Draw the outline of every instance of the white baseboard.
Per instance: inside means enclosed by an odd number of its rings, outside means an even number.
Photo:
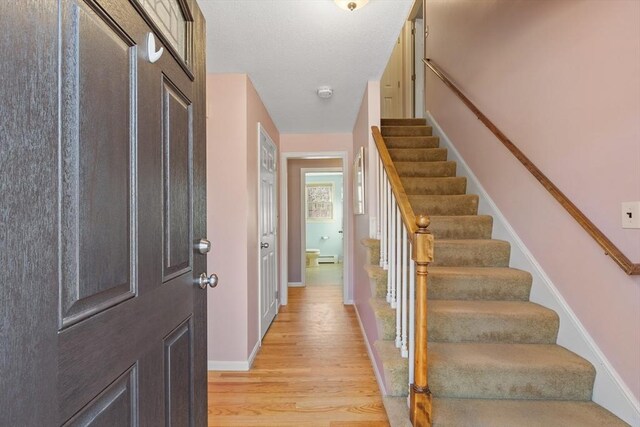
[[[302,282],[288,282],[288,287],[305,287],[305,284]]]
[[[256,343],[248,359],[244,361],[222,361],[208,360],[208,371],[249,371],[258,352],[260,347],[260,342],[256,342]]]
[[[530,300],[556,311],[560,319],[560,327],[557,343],[563,346],[591,362],[597,370],[593,394],[593,401],[604,407],[626,422],[635,427],[640,427],[640,404],[595,342],[556,287],[493,201],[465,161],[428,110],[426,114],[427,121],[433,128],[433,134],[440,138],[441,146],[448,149],[449,159],[458,162],[458,176],[465,176],[467,180],[467,189],[469,193],[478,194],[480,199],[479,213],[493,215],[493,237],[511,242],[511,266],[530,272],[534,278]]]
[[[354,303],[354,307],[356,315],[367,351],[375,376],[378,386],[383,397],[387,395],[385,386],[384,381],[377,367],[372,349],[370,345],[364,328],[356,305]]]

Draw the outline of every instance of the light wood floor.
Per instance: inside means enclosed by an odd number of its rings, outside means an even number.
[[[283,307],[266,335],[261,349],[250,372],[208,372],[209,426],[271,426],[380,427],[389,425],[382,401],[353,307],[342,305],[342,286],[308,286],[304,288],[289,288],[289,306]]]

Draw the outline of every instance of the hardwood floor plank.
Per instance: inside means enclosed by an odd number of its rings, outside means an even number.
[[[250,372],[208,372],[209,426],[262,426],[285,427],[293,426],[328,427],[385,427],[389,425],[380,394],[366,350],[353,307],[342,305],[342,289],[338,286],[308,286],[304,288],[289,289],[289,304],[281,309],[264,340]]]

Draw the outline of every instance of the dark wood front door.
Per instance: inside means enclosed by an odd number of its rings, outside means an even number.
[[[46,374],[47,383],[39,391],[36,377],[32,385],[18,384],[19,378],[8,377],[0,398],[0,425],[131,426],[201,426],[206,424],[206,292],[194,284],[194,279],[207,269],[205,256],[194,250],[194,241],[205,237],[204,22],[194,1],[172,0],[184,17],[185,46],[174,46],[138,0],[42,0],[25,2],[25,10],[5,11],[18,21],[3,28],[3,33],[26,31],[16,25],[21,21],[43,19],[46,8],[58,19],[47,18],[45,28],[32,26],[32,31],[54,31],[53,38],[42,37],[56,53],[54,60],[34,45],[32,61],[43,66],[15,71],[23,73],[44,72],[57,83],[46,88],[41,106],[35,89],[16,102],[33,104],[24,110],[24,128],[43,126],[57,133],[57,139],[41,133],[49,142],[44,156],[29,150],[3,160],[2,180],[11,178],[4,174],[22,163],[39,162],[49,181],[41,188],[31,187],[31,193],[20,194],[20,171],[6,189],[19,206],[2,218],[19,230],[42,225],[43,219],[19,214],[28,205],[22,198],[35,197],[43,209],[45,232],[36,244],[46,253],[45,261],[18,251],[3,253],[2,261],[16,266],[5,285],[18,293],[35,283],[23,274],[38,265],[49,275],[37,278],[37,284],[48,288],[43,299],[35,291],[32,305],[16,306],[0,319],[11,323],[13,341],[2,342],[2,374],[13,366],[24,372],[44,366],[55,367],[55,375]],[[31,141],[16,136],[2,141],[4,150],[17,152]],[[150,62],[146,44],[150,33],[155,33],[156,49],[165,49],[158,61]],[[29,318],[31,309],[43,332],[19,320]],[[20,261],[25,263],[21,276],[18,269]],[[14,231],[6,229],[10,241]]]

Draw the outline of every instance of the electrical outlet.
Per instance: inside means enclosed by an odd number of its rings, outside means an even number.
[[[621,216],[623,228],[633,228],[640,229],[640,201],[633,202],[622,202],[622,216]]]

